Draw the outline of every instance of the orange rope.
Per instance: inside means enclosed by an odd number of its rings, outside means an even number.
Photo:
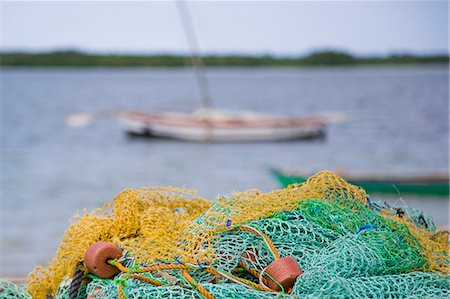
[[[161,270],[169,270],[180,269],[184,271],[188,271],[189,267],[183,264],[160,264],[148,267],[143,268],[131,269],[124,266],[119,262],[115,261],[109,261],[110,264],[118,268],[121,272],[128,273],[142,273]],[[236,280],[244,284],[259,290],[267,292],[275,292],[269,288],[253,282],[227,273],[228,274],[221,273],[221,272],[209,267],[203,269],[214,276],[221,276],[225,278],[232,279]],[[132,274],[131,277],[145,281],[146,278],[142,279],[143,276]],[[149,282],[150,284],[157,281]],[[136,275],[136,277],[133,276]]]
[[[269,288],[245,279],[227,274],[228,275],[232,277],[232,278],[241,282],[247,285],[249,285],[256,289],[267,292],[273,292],[275,291]],[[215,276],[221,276],[227,278],[223,274],[216,270],[211,268],[206,268],[205,271]]]
[[[164,286],[164,283],[161,282],[155,279],[154,279],[144,276],[136,274],[131,274],[130,277],[134,279],[135,279],[148,283],[152,284],[156,286]]]
[[[215,297],[210,293],[202,286],[193,279],[192,276],[190,276],[187,270],[188,269],[183,269],[182,276],[193,286],[207,299],[215,299]]]
[[[119,262],[110,259],[109,263],[114,266],[118,268],[121,272],[128,273],[128,272],[135,273],[143,273],[155,271],[160,270],[166,270],[183,269],[187,269],[189,268],[185,265],[181,264],[160,264],[148,267],[144,267],[135,269],[131,269],[124,266]]]
[[[254,276],[254,277],[259,279],[260,273],[257,269],[250,267],[248,264],[241,260],[242,261],[239,261],[238,265],[247,271]]]
[[[118,286],[118,290],[119,298],[122,299],[127,299],[123,291],[123,287],[122,284],[119,284]]]

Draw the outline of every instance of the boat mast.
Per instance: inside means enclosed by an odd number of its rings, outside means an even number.
[[[184,0],[176,0],[176,2],[182,21],[185,32],[188,42],[190,50],[191,62],[194,68],[197,81],[200,91],[201,95],[201,99],[203,108],[212,108],[212,99],[209,85],[204,68],[203,62],[199,54],[199,47],[194,27],[187,5]]]

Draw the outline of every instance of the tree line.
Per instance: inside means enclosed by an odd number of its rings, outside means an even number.
[[[314,66],[364,65],[395,64],[449,63],[449,55],[421,55],[401,54],[382,56],[355,56],[345,52],[333,51],[318,51],[304,56],[294,57],[282,57],[267,55],[258,56],[244,55],[206,55],[202,56],[204,66],[285,66],[289,67]],[[56,51],[52,52],[39,53],[21,52],[6,52],[0,53],[0,66],[46,66],[51,67],[55,66],[68,67],[180,67],[190,65],[191,57],[188,55],[173,55],[163,54],[141,55],[97,54],[92,54],[75,51]]]

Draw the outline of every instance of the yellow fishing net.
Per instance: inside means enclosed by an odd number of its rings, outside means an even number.
[[[195,191],[175,188],[143,188],[139,190],[125,190],[115,197],[113,202],[106,203],[103,207],[76,217],[74,223],[67,229],[57,253],[46,268],[38,267],[30,274],[28,289],[33,298],[44,298],[48,295],[54,295],[63,278],[71,276],[78,264],[82,262],[85,251],[93,243],[99,241],[109,241],[121,246],[124,250],[132,253],[136,263],[151,263],[157,260],[172,260],[177,257],[184,262],[191,263],[203,262],[210,263],[217,257],[213,244],[216,237],[213,230],[231,224],[235,225],[267,218],[283,211],[296,210],[301,202],[307,199],[316,199],[330,201],[340,198],[345,199],[349,203],[356,203],[360,206],[366,206],[370,203],[364,190],[348,183],[337,175],[327,171],[323,171],[309,178],[307,182],[267,193],[255,190],[235,193],[230,197],[221,196],[213,203],[198,196]],[[420,227],[405,218],[381,212],[381,217],[385,219],[390,227],[397,225],[409,228],[413,237],[411,243],[420,242],[422,253],[426,262],[420,270],[432,272],[449,273],[448,263],[448,234],[439,234]],[[357,208],[348,203],[349,212]]]

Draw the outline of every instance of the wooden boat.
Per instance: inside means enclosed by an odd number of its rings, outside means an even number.
[[[214,142],[229,142],[276,141],[311,138],[323,136],[327,123],[321,117],[293,118],[263,115],[252,112],[232,112],[214,109],[212,97],[202,58],[199,54],[199,48],[192,20],[185,1],[176,1],[178,7],[189,46],[191,54],[192,65],[194,70],[201,95],[201,109],[190,113],[163,112],[157,113],[148,113],[141,111],[120,112],[118,119],[125,131],[133,135],[161,138],[167,138],[187,141]]]
[[[355,174],[345,173],[337,171],[336,173],[352,184],[362,187],[369,193],[378,193],[407,194],[433,195],[444,196],[449,196],[449,178],[448,174],[436,174],[415,176],[397,175],[387,175]],[[272,171],[274,175],[282,185],[286,187],[291,184],[305,182],[312,173],[304,171],[286,171],[274,169]]]
[[[191,51],[192,64],[201,96],[201,108],[191,113],[169,112],[154,112],[117,110],[95,113],[74,113],[66,117],[66,124],[72,127],[81,127],[86,126],[99,119],[110,117],[117,119],[125,132],[134,135],[157,138],[168,138],[186,141],[205,142],[242,142],[265,141],[279,141],[301,139],[308,139],[325,136],[326,127],[330,124],[346,121],[349,117],[346,113],[331,113],[305,117],[286,117],[260,114],[255,112],[241,111],[235,112],[213,109],[213,102],[208,81],[201,57],[198,54],[198,46],[192,22],[186,4],[182,1],[177,1]]]
[[[209,142],[274,141],[314,138],[325,135],[326,118],[318,116],[299,118],[290,118],[264,115],[252,112],[242,112],[238,113],[212,109],[203,109],[190,113],[182,113],[166,112],[150,113],[138,111],[118,112],[117,117],[125,131],[132,135],[160,138],[166,138],[188,141]]]

